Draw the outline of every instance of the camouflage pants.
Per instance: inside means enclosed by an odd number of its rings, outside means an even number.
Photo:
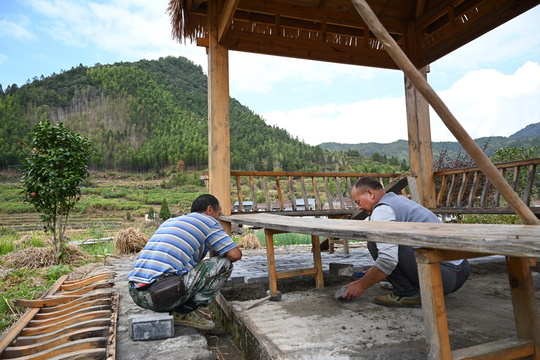
[[[210,301],[216,296],[232,273],[233,267],[232,263],[226,257],[216,256],[202,261],[198,264],[190,271],[182,276],[184,282],[185,290],[184,294],[179,298],[167,304],[158,307],[154,305],[150,296],[148,289],[140,290],[134,287],[132,283],[129,284],[129,292],[133,300],[138,306],[158,312],[170,312],[177,308],[182,304],[190,300],[199,306],[207,306]]]

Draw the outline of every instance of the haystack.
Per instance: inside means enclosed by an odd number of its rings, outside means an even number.
[[[241,248],[246,249],[257,249],[261,248],[261,244],[257,237],[252,233],[245,236],[238,242],[238,246]]]
[[[2,259],[4,264],[11,267],[20,268],[26,267],[30,269],[37,269],[54,265],[56,265],[56,257],[52,247],[30,247],[24,249],[6,254]],[[75,264],[91,257],[79,248],[80,247],[68,245],[63,251],[62,263]]]
[[[114,239],[115,254],[125,254],[136,253],[142,250],[148,241],[149,237],[143,233],[139,230],[132,227],[131,228],[123,229],[118,231]]]

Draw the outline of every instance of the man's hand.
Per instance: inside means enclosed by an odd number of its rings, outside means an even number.
[[[387,275],[376,267],[374,266],[367,271],[366,271],[364,276],[358,280],[345,285],[346,290],[342,297],[345,299],[349,299],[358,297],[362,295],[365,290],[387,277]]]
[[[352,282],[344,286],[346,289],[343,295],[341,296],[345,299],[347,299],[356,298],[362,295],[365,290],[362,286],[359,279],[356,281]]]

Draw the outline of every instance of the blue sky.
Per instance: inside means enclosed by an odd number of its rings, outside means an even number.
[[[384,143],[407,138],[402,72],[234,52],[230,52],[230,83],[232,96],[261,116],[270,124],[285,128],[292,135],[313,145],[331,141],[346,143],[377,142]],[[184,56],[207,69],[207,58],[204,48],[179,43],[171,39],[169,18],[166,13],[168,0],[0,0],[0,83],[4,88],[14,83],[20,86],[35,77],[48,76],[81,64],[89,66],[144,59],[156,59],[163,56]],[[540,122],[540,16],[540,6],[528,12],[432,64],[428,80],[472,137],[493,136],[508,136],[529,124]],[[432,112],[432,137],[434,141],[455,140],[439,118]]]

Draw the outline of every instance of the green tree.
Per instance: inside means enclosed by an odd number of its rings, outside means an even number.
[[[33,129],[31,150],[23,161],[22,169],[23,175],[21,180],[23,189],[23,199],[33,205],[36,210],[42,214],[41,216],[45,224],[45,230],[52,232],[54,250],[58,262],[62,252],[64,235],[70,212],[80,198],[81,190],[80,185],[89,175],[87,167],[89,161],[91,141],[65,128],[61,122],[54,127],[47,118],[40,121]]]
[[[171,218],[171,213],[166,199],[164,199],[161,206],[158,216],[163,220],[167,220],[167,219]]]

